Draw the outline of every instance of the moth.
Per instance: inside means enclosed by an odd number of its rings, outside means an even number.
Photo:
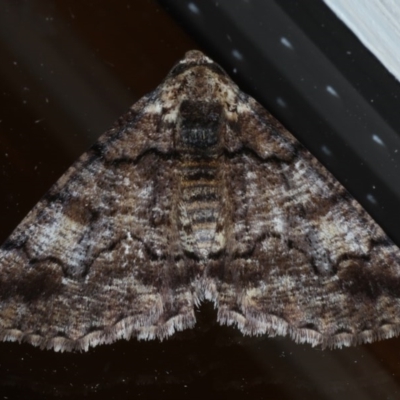
[[[237,326],[245,335],[288,335],[297,342],[326,347],[340,347],[373,341],[398,335],[400,328],[400,251],[363,209],[326,169],[274,118],[252,98],[242,92],[219,66],[199,51],[190,51],[171,71],[160,86],[139,101],[83,155],[74,163],[19,225],[0,249],[0,340],[25,342],[57,351],[86,350],[90,347],[124,338],[164,339],[177,332],[195,325],[195,307],[204,300],[212,301],[218,310],[218,323]]]

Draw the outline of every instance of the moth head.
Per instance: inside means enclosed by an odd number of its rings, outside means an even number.
[[[166,101],[172,103],[178,104],[185,99],[195,99],[199,101],[208,102],[219,102],[225,107],[230,109],[233,104],[237,102],[237,98],[239,91],[237,87],[221,67],[196,49],[188,52],[183,60],[176,64],[167,77],[164,86],[165,91],[164,96]]]

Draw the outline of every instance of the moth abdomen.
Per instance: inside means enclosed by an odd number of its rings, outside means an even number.
[[[185,218],[187,222],[191,227],[192,242],[194,243],[194,253],[200,252],[204,256],[208,255],[212,246],[216,232],[217,220],[219,215],[221,204],[221,182],[219,176],[219,165],[217,160],[200,158],[195,160],[191,159],[183,163],[180,170],[181,174],[181,197],[182,205],[185,211]]]

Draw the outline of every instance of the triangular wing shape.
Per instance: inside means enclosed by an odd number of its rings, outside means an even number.
[[[246,95],[239,94],[238,101],[243,103],[238,118],[238,127],[244,147],[225,161],[230,174],[226,199],[232,203],[231,236],[226,239],[230,250],[222,261],[209,269],[207,297],[218,304],[218,318],[220,322],[237,325],[243,333],[253,335],[266,333],[272,336],[289,334],[296,342],[306,342],[324,347],[339,347],[358,344],[396,336],[400,331],[400,251],[345,188],[262,107]]]
[[[133,106],[129,112],[68,170],[22,222],[0,249],[0,339],[24,341],[55,350],[83,349],[122,338],[162,339],[195,324],[194,306],[204,299],[212,300],[218,308],[218,318],[221,323],[234,324],[245,334],[289,334],[298,342],[340,347],[395,336],[400,331],[400,251],[345,189],[270,115],[254,100],[240,91],[219,66],[198,51],[190,51],[158,88]]]

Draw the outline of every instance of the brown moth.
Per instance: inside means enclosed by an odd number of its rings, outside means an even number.
[[[240,91],[220,67],[199,51],[190,51],[172,70],[160,86],[139,101],[66,172],[20,224],[0,249],[0,339],[25,342],[56,350],[82,350],[122,338],[163,339],[195,324],[195,307],[203,300],[214,302],[220,324],[235,325],[246,335],[290,335],[296,342],[333,347],[353,345],[399,335],[400,326],[400,251],[362,208],[323,166],[255,100]]]

